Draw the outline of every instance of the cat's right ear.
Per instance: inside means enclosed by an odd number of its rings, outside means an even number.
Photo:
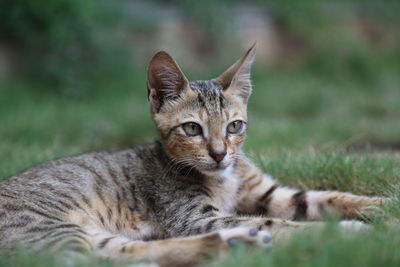
[[[173,58],[167,53],[162,51],[161,51],[154,55],[150,63],[148,70],[148,78],[147,80],[148,96],[151,106],[153,113],[157,113],[165,102],[179,98],[180,94],[189,87],[189,83],[187,79]]]
[[[251,66],[255,58],[256,48],[256,43],[254,43],[244,56],[237,61],[222,74],[216,80],[224,87],[224,91],[238,96],[242,98],[245,103],[247,102],[252,90],[252,87],[250,79]]]

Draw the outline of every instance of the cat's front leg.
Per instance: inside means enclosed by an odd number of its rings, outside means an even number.
[[[288,220],[262,217],[246,216],[241,216],[227,213],[216,204],[212,194],[207,192],[205,187],[200,187],[201,184],[197,184],[188,187],[181,191],[176,190],[168,194],[163,194],[164,200],[152,200],[153,203],[158,203],[158,206],[153,205],[155,217],[158,218],[158,222],[163,229],[173,237],[193,236],[238,227],[248,227],[268,231],[274,237],[279,237],[283,233],[289,232],[311,226],[319,223],[313,223],[293,222]]]
[[[212,206],[212,202],[208,202],[207,198],[190,201],[185,201],[183,205],[179,207],[177,207],[175,202],[175,208],[166,208],[162,210],[165,212],[174,211],[174,213],[164,214],[171,219],[167,220],[161,220],[163,226],[171,235],[176,237],[185,236],[191,236],[213,232],[217,232],[226,229],[241,227],[252,228],[265,231],[271,234],[271,237],[276,240],[284,236],[290,236],[293,231],[297,231],[314,226],[322,225],[322,223],[314,222],[297,222],[276,218],[272,218],[248,216],[229,215],[225,213],[221,213],[216,207]]]
[[[228,229],[238,227],[243,227],[252,228],[268,232],[271,236],[272,240],[275,241],[283,239],[289,237],[294,233],[303,231],[312,227],[322,227],[325,223],[317,222],[296,222],[288,220],[272,218],[258,217],[227,216],[218,216],[214,217],[205,218],[202,220],[197,221],[192,224],[193,226],[188,234],[190,235],[212,231],[218,231],[222,229]]]
[[[243,243],[252,246],[267,246],[271,241],[271,235],[266,231],[248,227],[236,227],[229,229],[224,229],[214,232],[194,236],[174,238],[152,241],[133,241],[121,236],[117,236],[101,231],[100,235],[95,233],[94,240],[95,253],[100,256],[109,258],[131,260],[142,262],[149,262],[158,264],[160,266],[189,266],[214,257],[222,257],[228,252],[230,248]]]
[[[332,215],[344,218],[349,218],[364,219],[370,217],[379,212],[381,205],[387,202],[387,199],[380,197],[359,196],[354,194],[334,191],[316,191],[312,190],[306,191],[279,186],[270,176],[263,173],[248,160],[243,160],[238,164],[237,171],[242,182],[239,193],[238,212],[241,214],[252,214],[294,220],[320,220]]]

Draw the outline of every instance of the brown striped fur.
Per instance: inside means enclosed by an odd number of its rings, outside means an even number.
[[[251,244],[260,244],[260,237],[265,241],[269,234],[276,238],[301,228],[308,227],[312,223],[294,222],[289,220],[320,220],[332,213],[347,218],[357,218],[376,210],[383,198],[358,196],[348,193],[317,191],[302,191],[278,186],[276,182],[247,159],[241,149],[244,142],[247,124],[247,102],[251,92],[250,69],[255,53],[254,45],[247,53],[218,78],[206,81],[189,82],[173,59],[165,52],[158,52],[151,61],[148,73],[148,92],[152,115],[161,136],[160,142],[115,152],[90,153],[54,160],[31,168],[0,183],[0,248],[12,250],[18,244],[33,250],[50,249],[55,250],[64,249],[91,252],[101,256],[153,262],[166,266],[182,266],[196,263],[213,255],[222,255],[228,250],[228,241],[235,237]],[[185,132],[183,125],[188,122],[196,123],[203,129],[199,135],[192,136]],[[242,122],[242,127],[236,132],[228,132],[229,124],[238,120]]]

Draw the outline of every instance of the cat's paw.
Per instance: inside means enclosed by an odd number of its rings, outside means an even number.
[[[339,225],[342,229],[349,230],[357,231],[367,229],[369,228],[369,226],[363,222],[356,220],[343,220],[339,222]]]
[[[266,246],[270,246],[272,239],[270,233],[264,230],[259,230],[255,228],[247,227],[237,227],[229,229],[224,229],[219,231],[219,234],[222,240],[230,246],[234,247],[240,244],[244,243],[250,245]]]

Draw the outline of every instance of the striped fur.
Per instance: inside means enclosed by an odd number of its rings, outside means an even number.
[[[251,90],[249,75],[255,52],[253,46],[244,56],[219,77],[214,80],[189,82],[173,59],[163,51],[155,55],[149,67],[148,92],[153,118],[161,135],[161,141],[121,151],[92,153],[58,159],[33,167],[0,183],[0,248],[11,251],[19,244],[33,250],[49,249],[55,251],[66,249],[83,252],[91,252],[101,256],[137,260],[152,261],[165,266],[182,266],[196,263],[211,256],[224,254],[228,248],[228,238],[242,239],[250,244],[259,244],[260,236],[271,234],[274,239],[295,230],[309,227],[312,223],[294,222],[290,220],[320,220],[332,213],[347,218],[357,218],[377,209],[383,199],[352,195],[348,193],[316,191],[301,191],[280,186],[269,176],[263,173],[247,159],[241,149],[244,142],[247,124],[247,103]],[[182,125],[189,122],[198,124],[202,129],[200,134],[193,136],[186,133]],[[242,122],[235,132],[228,132],[229,123],[238,120]]]

